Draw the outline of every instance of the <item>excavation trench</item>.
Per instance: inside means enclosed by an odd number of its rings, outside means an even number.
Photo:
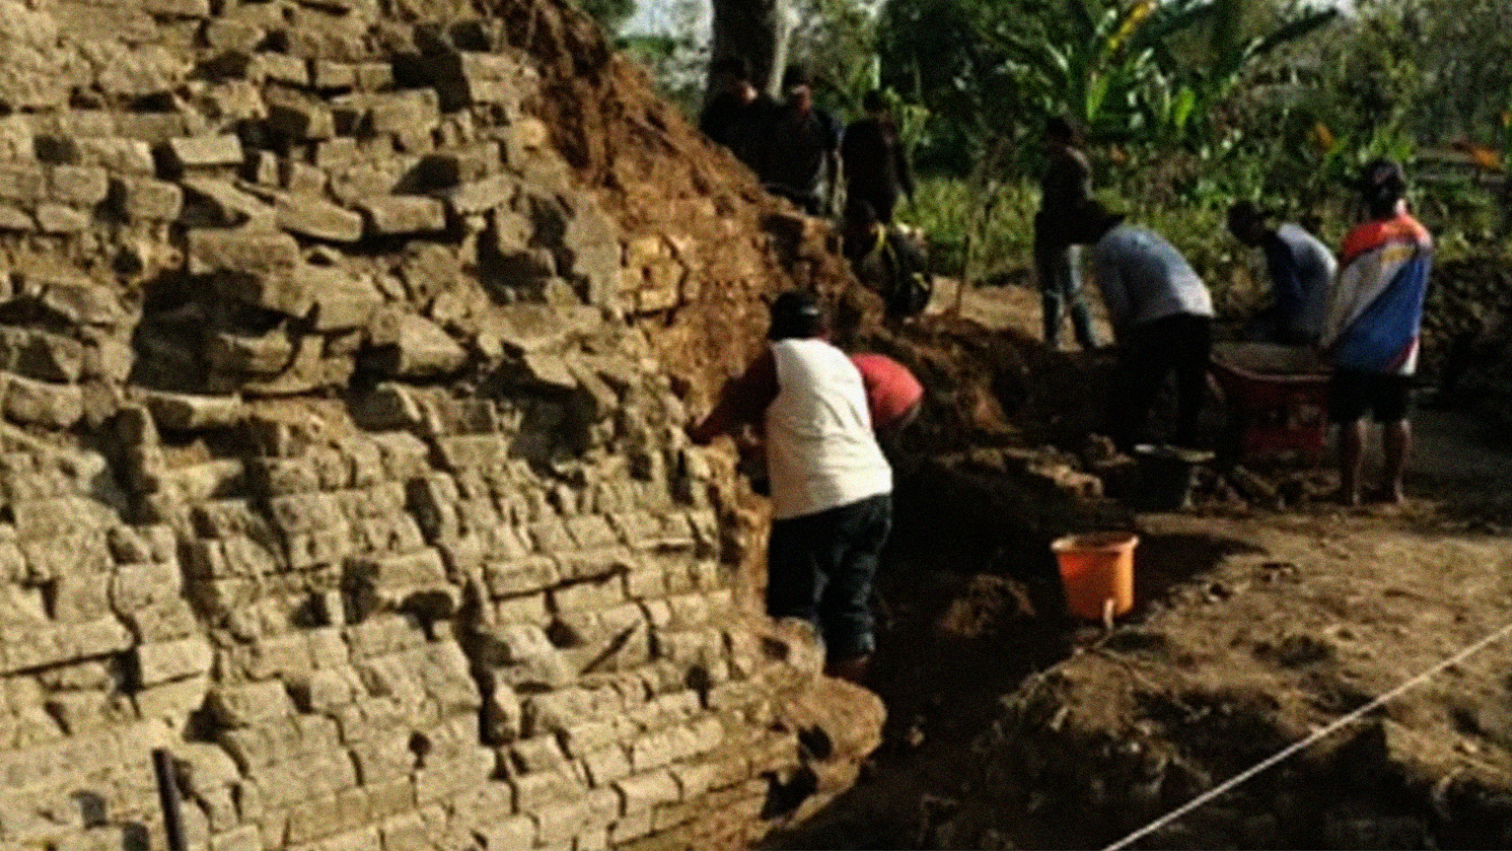
[[[1412,672],[1405,658],[1373,678],[1350,664],[1354,646],[1371,644],[1373,625],[1350,629],[1317,619],[1301,586],[1309,567],[1294,550],[1245,534],[1248,525],[1189,518],[1135,517],[1115,502],[1065,493],[1025,466],[1026,453],[996,450],[933,458],[908,471],[897,487],[894,537],[878,580],[879,651],[870,683],[889,708],[884,740],[856,787],[810,818],[774,833],[765,848],[1086,848],[1111,844],[1358,707]],[[1484,674],[1471,665],[1471,682],[1493,681],[1491,703],[1444,709],[1449,687],[1382,708],[1131,845],[1150,848],[1395,848],[1504,847],[1512,837],[1512,803],[1499,724],[1509,700],[1493,664]],[[1140,531],[1138,607],[1112,632],[1066,618],[1049,541],[1069,531],[1128,527]],[[1392,623],[1392,612],[1370,612],[1379,627]]]

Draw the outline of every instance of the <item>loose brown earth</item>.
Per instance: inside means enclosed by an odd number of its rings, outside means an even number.
[[[1512,452],[1488,443],[1488,428],[1468,414],[1421,411],[1406,508],[1346,510],[1312,502],[1280,512],[1229,502],[1206,504],[1187,514],[1126,515],[1113,505],[1034,490],[980,462],[925,461],[899,482],[898,535],[878,582],[881,646],[872,683],[891,713],[885,741],[860,785],[815,818],[773,836],[769,848],[892,848],[1096,847],[1114,840],[1512,622],[1511,502],[1506,492]],[[1503,668],[1511,636],[1445,671],[1256,779],[1144,840],[1139,847],[1504,847],[1512,837],[1512,679]],[[995,376],[946,374],[949,395],[986,382],[1002,391],[1002,371],[1022,377],[1022,398],[996,409],[1010,425],[995,433],[1004,445],[1063,430],[1043,427],[1044,395],[1076,396],[1068,374],[1086,375],[1093,357],[1036,351],[1026,340],[1038,323],[1037,297],[1021,288],[971,290],[962,312],[991,329],[968,329],[958,318],[928,317],[892,348],[910,355],[1010,339],[1016,354]],[[1138,607],[1111,631],[1065,620],[1045,542],[1061,531],[1123,525],[1138,530]],[[1039,373],[1047,363],[1062,370],[1058,384]]]

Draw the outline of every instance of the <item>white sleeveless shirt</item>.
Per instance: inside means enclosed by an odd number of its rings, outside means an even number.
[[[861,372],[842,351],[821,339],[786,339],[770,344],[777,370],[778,395],[765,411],[766,450],[774,519],[787,519],[812,514],[892,491],[892,472],[874,437]]]

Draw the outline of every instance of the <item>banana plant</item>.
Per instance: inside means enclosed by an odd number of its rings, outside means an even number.
[[[1244,37],[1240,26],[1248,0],[1066,0],[1041,4],[1047,20],[1058,22],[1041,32],[1027,32],[1019,22],[999,21],[983,29],[982,36],[999,50],[1008,69],[1046,114],[1065,114],[1077,120],[1096,137],[1109,140],[1180,142],[1199,136],[1210,110],[1228,93],[1254,61],[1323,27],[1338,15],[1334,10],[1304,12],[1260,36]],[[1178,37],[1208,26],[1210,61],[1199,68],[1177,49]]]

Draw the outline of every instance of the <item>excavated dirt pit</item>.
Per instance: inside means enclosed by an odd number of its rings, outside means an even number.
[[[1512,622],[1504,531],[1510,518],[1501,491],[1512,461],[1469,415],[1422,412],[1419,448],[1408,475],[1409,507],[1344,511],[1312,498],[1332,483],[1330,473],[1281,463],[1251,465],[1257,477],[1303,496],[1272,504],[1211,485],[1188,514],[1139,514],[1082,490],[1082,460],[1063,450],[976,449],[938,455],[909,468],[898,484],[895,535],[878,580],[879,651],[870,683],[889,707],[884,739],[856,787],[808,820],[779,829],[764,848],[1082,848],[1109,845]],[[1506,847],[1512,836],[1512,685],[1503,668],[1507,644],[1496,642],[1265,772],[1132,844],[1150,848],[1405,848]],[[1048,541],[1065,532],[1112,528],[1137,530],[1137,607],[1112,630],[1067,619]],[[1034,381],[1028,360],[1087,364],[1087,358],[1016,348],[999,371],[955,368],[946,392],[957,400],[1024,375],[1018,402],[991,393],[1005,427],[981,429],[968,442],[1008,447],[1054,431],[1013,421],[1057,388]],[[908,357],[948,349],[955,330],[945,321],[918,329],[887,350]],[[1022,342],[1011,330],[977,338],[980,350]],[[1058,404],[1087,416],[1087,399],[1061,394]]]

